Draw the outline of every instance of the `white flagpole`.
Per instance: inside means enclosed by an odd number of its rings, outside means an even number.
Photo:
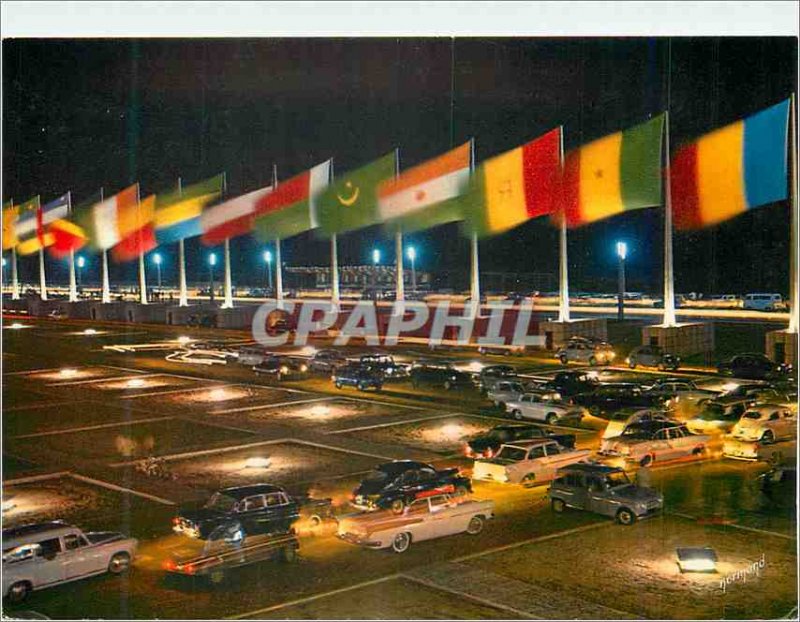
[[[480,292],[479,269],[479,253],[477,232],[473,232],[471,236],[470,248],[471,250],[471,291],[470,312],[472,317],[478,317],[480,312]],[[470,142],[470,174],[474,173],[474,138]]]
[[[44,253],[44,249],[42,247],[39,251],[40,291],[40,298],[44,301],[48,300],[46,284],[45,263]]]
[[[404,272],[403,249],[403,236],[399,227],[395,234],[396,258],[396,302],[404,302]],[[399,147],[395,151],[395,164],[396,162],[395,178],[399,177]]]
[[[671,174],[669,128],[669,109],[665,113],[665,151],[666,155],[665,174],[665,203],[664,230],[664,307],[663,326],[668,327],[676,326],[675,298],[674,293],[673,250],[673,233],[671,194]]]
[[[139,279],[140,303],[144,305],[148,304],[147,294],[146,277],[144,255],[140,248],[139,259]],[[137,210],[140,209],[140,198],[139,194],[140,190],[140,186],[137,183]]]
[[[230,250],[230,240],[226,238],[224,242],[224,300],[221,308],[233,308],[232,284],[231,275]]]
[[[282,270],[281,239],[276,237],[275,240],[275,248],[276,270],[275,274],[276,294],[277,305],[279,309],[283,309],[284,294],[283,287]],[[273,164],[272,192],[274,192],[278,185],[277,172],[277,165]]]
[[[17,256],[16,247],[12,247],[11,256],[12,287],[11,296],[12,300],[20,300],[20,290],[18,277],[17,262]]]
[[[181,238],[178,242],[178,247],[179,255],[178,260],[179,266],[179,295],[178,306],[183,307],[188,306],[188,297],[186,279],[185,252],[185,246],[184,239]],[[182,194],[182,182],[181,178],[178,178],[178,190],[179,198]]]
[[[103,249],[101,254],[102,258],[102,274],[101,297],[101,302],[105,304],[111,302],[110,291],[108,261],[107,249]],[[102,187],[100,189],[100,197],[101,203],[104,199],[104,191]]]
[[[70,249],[69,254],[69,302],[77,302],[78,298],[76,278],[74,249]],[[71,213],[71,192],[68,192],[68,213]]]
[[[569,294],[568,275],[567,232],[566,217],[562,208],[559,237],[559,279],[560,283],[559,290],[559,312],[558,321],[564,323],[571,322]],[[564,160],[564,147],[563,126],[560,133],[560,165],[563,170]]]
[[[338,308],[340,302],[340,291],[339,278],[338,259],[337,236],[334,232],[331,237],[331,305]],[[331,159],[331,164],[329,169],[330,173],[329,183],[333,183],[333,162]]]
[[[796,94],[792,93],[790,100],[790,109],[791,181],[791,208],[792,212],[790,244],[790,317],[787,332],[792,333],[797,333],[800,326],[800,289],[797,282],[800,266],[798,248],[800,224],[800,216],[798,204],[797,123]]]

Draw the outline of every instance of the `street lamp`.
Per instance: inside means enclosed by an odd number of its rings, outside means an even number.
[[[625,262],[627,255],[627,244],[624,242],[616,242],[616,250],[619,261],[618,264],[618,321],[624,321],[624,309],[625,279]]]
[[[409,246],[406,252],[407,256],[411,263],[412,287],[412,291],[416,293],[416,280],[415,261],[417,256],[415,247]]]
[[[210,282],[210,301],[213,305],[214,301],[214,268],[217,262],[216,254],[212,252],[209,256],[208,260],[209,264]]]
[[[76,265],[78,269],[77,272],[77,286],[79,290],[81,286],[82,276],[82,269],[85,267],[86,261],[85,257],[81,256],[77,256]]]
[[[266,266],[267,277],[268,283],[268,289],[270,293],[273,287],[272,278],[272,270],[271,265],[273,257],[271,250],[265,250],[263,254],[263,258],[265,262]]]
[[[379,249],[372,249],[372,258],[374,266],[373,275],[374,281],[373,285],[375,289],[375,298],[377,301],[378,294],[377,290],[378,282],[378,272],[377,268],[380,262],[381,257],[381,253]]]
[[[153,261],[156,266],[157,270],[157,276],[158,290],[160,291],[162,286],[161,271],[162,257],[160,253],[155,253],[153,256]]]

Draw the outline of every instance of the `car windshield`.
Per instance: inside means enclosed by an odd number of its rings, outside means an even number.
[[[647,427],[633,424],[635,425],[630,425],[623,430],[622,436],[629,437],[648,437],[652,435],[653,431]]]
[[[624,471],[616,471],[607,474],[606,481],[611,488],[630,484],[630,480],[627,475]]]
[[[703,413],[699,417],[700,419],[707,420],[715,420],[724,417],[725,413],[725,409],[722,405],[718,404],[707,404],[707,405]]]
[[[500,430],[496,429],[491,429],[486,435],[488,438],[496,440],[506,440],[510,438],[510,431],[501,429]]]
[[[204,507],[208,509],[212,509],[222,511],[230,511],[236,503],[235,499],[221,493],[215,493],[207,502]]]
[[[385,471],[378,470],[374,470],[367,474],[364,480],[367,481],[381,481],[387,479],[388,475]]]
[[[520,448],[508,446],[503,446],[496,456],[499,459],[503,459],[513,461],[520,461],[524,459],[526,455],[526,450]]]
[[[744,418],[757,420],[761,418],[761,413],[757,411],[749,411],[744,414]]]

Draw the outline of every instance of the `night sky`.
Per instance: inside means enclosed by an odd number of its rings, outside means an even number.
[[[173,189],[179,176],[186,185],[225,171],[231,196],[269,184],[273,163],[283,179],[333,156],[335,172],[357,167],[399,146],[402,170],[474,137],[478,162],[564,124],[566,149],[637,123],[669,108],[672,147],[786,98],[796,89],[797,40],[793,38],[734,38],[672,39],[670,67],[667,39],[551,39],[377,39],[11,40],[3,41],[3,200],[23,201],[39,193],[44,203],[71,189],[76,204],[102,187],[109,194],[140,180],[143,194]],[[705,232],[675,235],[676,290],[736,293],[761,290],[788,293],[789,207],[775,203]],[[656,208],[623,215],[570,233],[570,276],[573,289],[614,289],[614,242],[621,238],[629,242],[629,290],[661,291],[663,210]],[[557,232],[541,218],[480,245],[483,272],[557,272]],[[464,288],[468,269],[468,244],[455,224],[412,236],[420,254],[418,267],[462,272]],[[340,237],[340,263],[367,263],[374,244],[393,262],[393,241],[374,228]],[[290,265],[329,265],[328,243],[309,233],[284,242],[284,260]],[[234,283],[249,280],[261,257],[255,240],[244,238],[232,242]],[[187,243],[189,280],[206,278],[198,240]],[[112,266],[111,280],[134,280],[136,263]],[[174,248],[167,247],[164,279],[175,281]],[[66,280],[65,263],[49,260],[51,280]],[[33,278],[39,263],[32,257],[21,261],[22,278]],[[93,281],[100,261],[92,257],[84,279]]]

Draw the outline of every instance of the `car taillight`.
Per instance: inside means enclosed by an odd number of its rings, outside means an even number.
[[[180,524],[180,517],[176,517],[178,516],[174,517],[172,522],[176,525]]]
[[[169,559],[167,559],[162,563],[162,567],[164,570],[171,571],[176,569],[176,564],[173,560]]]
[[[485,450],[484,455],[487,458],[492,458],[493,454],[493,452],[491,448]]]
[[[195,566],[191,564],[188,564],[183,567],[184,572],[187,574],[193,574],[195,571]]]

